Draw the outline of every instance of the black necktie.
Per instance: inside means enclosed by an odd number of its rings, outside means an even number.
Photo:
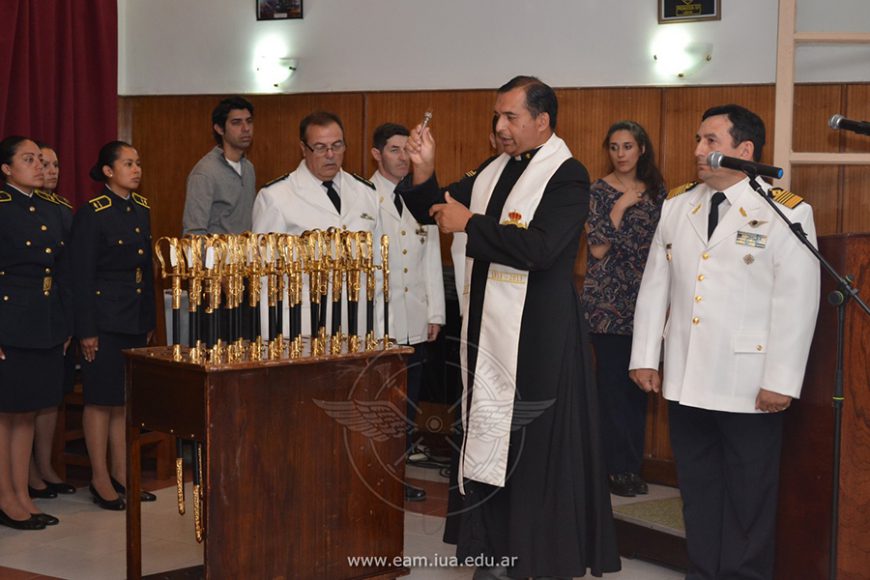
[[[403,215],[403,204],[401,199],[399,195],[394,193],[394,204],[400,217]]]
[[[710,239],[718,223],[719,217],[719,205],[727,199],[723,192],[715,192],[711,199],[710,210],[708,220],[708,240]]]
[[[333,181],[330,180],[326,181],[321,182],[327,189],[327,194],[330,200],[336,209],[340,214],[341,210],[341,201],[339,196],[337,192],[333,186]]]

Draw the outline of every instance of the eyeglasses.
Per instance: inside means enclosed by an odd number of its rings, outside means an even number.
[[[328,146],[321,143],[316,144],[312,147],[303,141],[303,144],[313,153],[318,156],[325,156],[329,150],[336,154],[341,154],[345,149],[347,144],[343,141],[337,141]]]

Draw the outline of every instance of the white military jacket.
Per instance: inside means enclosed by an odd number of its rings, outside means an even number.
[[[268,184],[259,191],[253,206],[253,233],[285,233],[299,235],[308,230],[318,229],[325,230],[331,227],[345,228],[349,231],[373,231],[375,251],[375,263],[380,264],[379,242],[382,232],[378,199],[372,186],[349,173],[342,170],[333,178],[341,200],[341,213],[336,210],[320,180],[313,175],[303,160],[295,171]],[[303,334],[308,335],[310,325],[308,276],[304,276],[302,320]],[[360,316],[359,335],[364,335],[365,302],[361,302],[359,310]],[[264,336],[267,332],[267,302],[262,300],[263,321],[262,328]],[[289,331],[288,304],[285,299],[284,330],[286,335]],[[382,299],[380,282],[377,287],[376,313]],[[346,307],[343,307],[342,332],[347,332]],[[327,310],[327,333],[331,327],[331,305]],[[383,336],[382,322],[380,326],[375,326],[377,336]],[[361,301],[365,300],[363,292],[360,297]]]
[[[399,215],[393,201],[395,185],[377,170],[370,180],[375,184],[379,199],[383,231],[390,239],[390,336],[403,344],[417,344],[428,340],[428,324],[444,325],[445,321],[445,304],[439,234],[437,226],[424,226],[418,223],[407,208]],[[383,328],[382,309],[378,327]]]
[[[707,240],[709,205],[713,190],[704,183],[672,191],[664,204],[642,280],[636,308],[630,369],[659,367],[661,343],[664,337],[663,392],[665,398],[688,406],[730,412],[756,413],[755,400],[760,388],[794,397],[799,396],[819,305],[820,271],[817,260],[795,237],[781,219],[744,179],[724,192],[731,206],[719,221],[711,239]],[[816,240],[811,206],[789,192],[776,195],[783,213],[793,222],[800,222],[814,245]]]

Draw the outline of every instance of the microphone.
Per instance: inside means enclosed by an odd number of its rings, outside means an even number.
[[[720,152],[711,152],[707,157],[707,163],[711,168],[716,169],[724,168],[736,170],[745,173],[751,177],[760,176],[773,178],[777,179],[782,177],[783,173],[782,169],[778,167],[766,165],[739,158],[725,156]]]
[[[833,129],[844,130],[863,135],[867,135],[870,136],[870,122],[866,121],[862,121],[850,120],[839,114],[835,114],[829,120],[828,125]]]

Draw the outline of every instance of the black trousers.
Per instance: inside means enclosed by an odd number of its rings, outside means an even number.
[[[669,402],[669,418],[671,442],[676,462],[686,528],[688,553],[691,565],[687,580],[770,580],[773,576],[780,454],[782,438],[782,413],[760,414],[723,412],[700,409]]]
[[[609,474],[640,473],[643,455],[648,397],[628,376],[632,337],[627,335],[603,334],[589,334],[594,347],[596,356],[596,379],[599,396],[599,405],[604,456]]]

